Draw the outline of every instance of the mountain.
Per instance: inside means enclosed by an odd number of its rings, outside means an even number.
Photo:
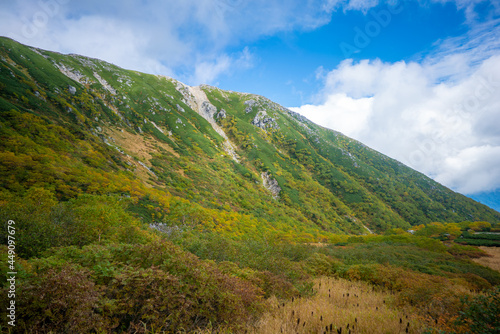
[[[125,70],[103,61],[77,55],[64,55],[22,45],[8,38],[0,38],[0,216],[4,217],[0,239],[0,272],[7,277],[0,282],[0,305],[10,305],[1,311],[0,332],[53,333],[255,333],[298,332],[321,332],[354,325],[361,331],[402,332],[405,318],[407,332],[484,332],[492,328],[491,310],[498,308],[500,272],[471,261],[488,253],[472,245],[497,245],[497,234],[473,234],[468,231],[498,231],[500,213],[448,189],[421,174],[337,132],[319,126],[264,97],[223,90],[210,86],[190,87],[174,79]],[[403,231],[415,225],[415,235]]]
[[[126,70],[100,60],[72,54],[64,55],[23,45],[7,38],[0,38],[0,165],[2,198],[22,198],[36,189],[46,189],[60,202],[70,201],[83,194],[112,195],[131,200],[128,211],[150,226],[168,233],[176,229],[220,231],[237,238],[250,234],[264,235],[278,239],[311,242],[331,240],[337,234],[364,234],[436,222],[487,221],[496,225],[500,220],[500,213],[450,190],[422,174],[338,132],[324,128],[262,96],[223,90],[207,85],[190,87],[172,78]]]

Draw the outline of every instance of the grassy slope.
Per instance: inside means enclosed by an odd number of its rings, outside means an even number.
[[[221,123],[237,147],[243,162],[238,164],[223,156],[222,139],[201,116],[189,108],[173,80],[121,69],[101,61],[78,56],[67,56],[29,48],[2,38],[2,107],[4,111],[13,109],[35,114],[46,122],[64,127],[93,145],[92,149],[101,153],[101,160],[112,160],[118,168],[128,162],[135,164],[135,174],[151,185],[211,209],[234,211],[268,221],[282,227],[293,225],[307,237],[311,235],[317,239],[329,232],[366,233],[361,223],[373,230],[383,230],[394,227],[408,228],[412,224],[435,221],[487,220],[493,223],[499,220],[499,214],[443,187],[422,175],[336,132],[319,127],[262,97],[223,91],[209,87],[204,88],[210,100],[219,109],[225,109],[229,117]],[[104,144],[102,139],[113,145],[114,138],[110,133],[122,131],[149,139],[151,154],[141,155],[140,148],[127,152],[135,161],[130,160]],[[262,171],[269,171],[283,189],[279,201],[272,200],[260,184]],[[265,110],[274,119],[281,129],[264,131],[250,124],[258,110]],[[82,85],[62,74],[54,64],[86,77],[87,83]],[[100,84],[94,74],[96,73],[117,91],[113,94]],[[244,102],[251,99],[257,102],[250,113],[245,112]],[[96,165],[98,157],[90,156],[82,162],[88,165]],[[56,188],[58,196],[63,199],[71,196]],[[156,175],[144,170],[139,161],[149,167]],[[77,89],[75,96],[67,91],[70,85]],[[67,137],[66,147],[75,140]],[[57,154],[65,153],[66,148],[61,148]],[[110,167],[97,164],[100,169]],[[4,146],[6,152],[13,148]],[[52,145],[47,141],[41,145]]]
[[[500,214],[443,187],[424,176],[340,134],[317,126],[262,97],[202,87],[213,105],[227,112],[227,118],[217,120],[237,147],[240,163],[233,161],[222,148],[224,139],[186,103],[175,80],[126,70],[98,60],[37,50],[0,38],[0,215],[16,221],[16,265],[21,277],[19,312],[30,315],[22,324],[26,330],[51,329],[56,332],[168,330],[176,328],[253,328],[273,294],[281,300],[312,294],[311,278],[325,276],[367,281],[396,293],[394,308],[414,302],[420,321],[438,321],[445,329],[460,309],[459,297],[471,290],[484,290],[500,283],[500,274],[470,262],[470,248],[447,248],[438,241],[419,237],[349,237],[345,234],[366,234],[364,225],[376,231],[435,221],[485,220],[495,225]],[[257,128],[250,123],[261,109],[279,124],[279,130]],[[283,188],[277,200],[262,186],[262,172],[268,172]],[[54,63],[83,78],[78,82],[63,75]],[[331,246],[319,248],[306,243],[329,240]],[[113,92],[100,84],[94,72],[117,91]],[[257,103],[247,114],[245,102],[252,99]],[[50,288],[52,299],[43,299],[45,286]],[[161,233],[146,226],[155,223]],[[1,244],[7,244],[6,235],[0,235]],[[60,304],[71,303],[68,309],[60,309]],[[2,261],[2,272],[7,272],[6,261]],[[451,311],[440,317],[443,307]],[[427,302],[438,297],[436,304]]]

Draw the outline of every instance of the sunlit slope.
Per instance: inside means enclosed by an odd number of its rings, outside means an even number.
[[[248,233],[260,233],[308,241],[328,239],[333,233],[363,234],[395,227],[408,228],[412,225],[438,221],[450,222],[484,220],[492,223],[500,221],[500,214],[444,187],[421,174],[337,132],[323,128],[261,96],[221,90],[210,86],[189,87],[174,79],[126,70],[99,60],[76,55],[64,55],[28,47],[0,37],[0,105],[1,137],[0,168],[3,190],[20,196],[31,187],[43,187],[54,192],[60,201],[75,198],[79,193],[114,194],[135,198],[135,204],[132,209],[144,222],[152,224],[183,225],[226,231],[240,237]]]

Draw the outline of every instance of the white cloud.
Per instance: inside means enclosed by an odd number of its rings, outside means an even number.
[[[123,67],[158,74],[172,75],[189,84],[212,83],[221,75],[227,75],[249,66],[251,56],[248,49],[233,50],[235,46],[279,31],[313,29],[330,21],[329,14],[321,10],[323,0],[311,0],[306,2],[298,0],[256,0],[251,2],[240,0],[152,0],[139,2],[132,0],[112,1],[90,0],[83,1],[69,0],[0,1],[0,34],[29,45],[61,52],[79,53],[102,59]]]
[[[373,98],[363,98],[355,99],[346,95],[345,93],[336,93],[328,96],[326,101],[320,105],[305,105],[298,108],[289,108],[292,110],[299,112],[304,115],[313,122],[317,123],[329,128],[338,130],[347,133],[351,136],[356,137],[361,136],[361,132],[367,127],[368,119],[371,114],[373,106]]]
[[[292,109],[320,124],[342,132],[432,177],[455,190],[467,194],[500,189],[500,130],[498,126],[500,118],[500,56],[497,49],[490,44],[489,52],[483,52],[484,59],[480,59],[477,48],[462,43],[457,53],[446,52],[434,54],[418,62],[407,62],[385,63],[378,60],[365,60],[355,63],[351,60],[346,60],[324,77],[324,88],[321,94],[322,100],[314,105],[307,105]],[[498,37],[498,28],[482,36],[483,43],[492,34]],[[453,42],[445,41],[444,45],[451,46]]]
[[[437,181],[451,186],[465,193],[477,193],[487,191],[493,191],[498,189],[499,183],[491,180],[500,180],[500,146],[475,146],[464,149],[454,156],[447,157],[444,161],[443,170],[436,178]]]
[[[204,61],[197,63],[195,68],[194,77],[189,81],[194,82],[213,82],[217,77],[223,73],[229,72],[233,68],[248,68],[252,66],[252,56],[247,47],[240,53],[235,55],[231,55],[223,54],[219,56],[213,61]]]
[[[479,4],[493,7],[491,14],[500,14],[500,5],[497,1],[481,0],[432,0],[433,2],[442,3],[450,3],[450,2],[454,3],[459,10],[464,10],[466,18],[469,23],[474,21],[477,19],[478,15],[476,8]]]

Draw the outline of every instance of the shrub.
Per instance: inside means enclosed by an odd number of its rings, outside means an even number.
[[[457,257],[462,258],[477,258],[485,256],[487,256],[486,252],[476,247],[463,245],[455,244],[453,244],[447,251],[451,254]]]
[[[469,245],[478,246],[496,247],[500,247],[500,241],[496,240],[480,239],[474,238],[460,238],[462,239],[456,241],[457,243]]]
[[[464,326],[473,333],[491,334],[500,332],[500,287],[497,286],[495,289],[491,290],[488,294],[474,297],[472,298],[468,296],[464,297],[461,301],[464,309],[461,311],[456,323],[457,325]]]
[[[222,272],[213,261],[203,261],[167,241],[158,241],[142,245],[120,244],[94,245],[85,246],[80,249],[75,246],[49,250],[45,259],[31,259],[32,271],[37,274],[63,267],[67,263],[88,268],[92,280],[100,284],[99,302],[102,310],[98,312],[112,327],[121,332],[141,332],[147,330],[175,332],[181,329],[189,331],[210,326],[215,328],[228,327],[236,329],[244,325],[262,311],[262,290],[251,281]],[[43,284],[33,275],[29,282],[38,291],[43,290]],[[67,290],[67,298],[73,298],[73,291]],[[34,326],[31,319],[26,318],[27,325]],[[264,281],[260,276],[256,279]]]
[[[331,257],[324,254],[318,253],[314,253],[307,259],[306,264],[306,270],[311,274],[317,276],[323,276],[321,275],[329,276],[333,276],[338,270],[342,264],[337,260],[336,260]]]
[[[113,321],[118,323],[117,330],[122,331],[140,331],[145,328],[140,325],[160,331],[167,331],[177,328],[189,326],[191,321],[189,312],[193,307],[193,301],[188,299],[182,291],[182,286],[179,279],[157,268],[153,267],[147,269],[126,267],[108,284],[106,295],[109,301],[106,306],[105,312]]]
[[[478,221],[470,224],[469,227],[471,229],[474,231],[485,231],[491,229],[491,224],[488,222],[482,221]]]
[[[102,291],[89,279],[90,272],[84,269],[78,269],[68,265],[59,270],[51,269],[25,284],[19,286],[17,313],[21,315],[18,319],[18,326],[22,331],[38,333],[81,333],[104,330],[109,327],[99,312],[99,300]]]

